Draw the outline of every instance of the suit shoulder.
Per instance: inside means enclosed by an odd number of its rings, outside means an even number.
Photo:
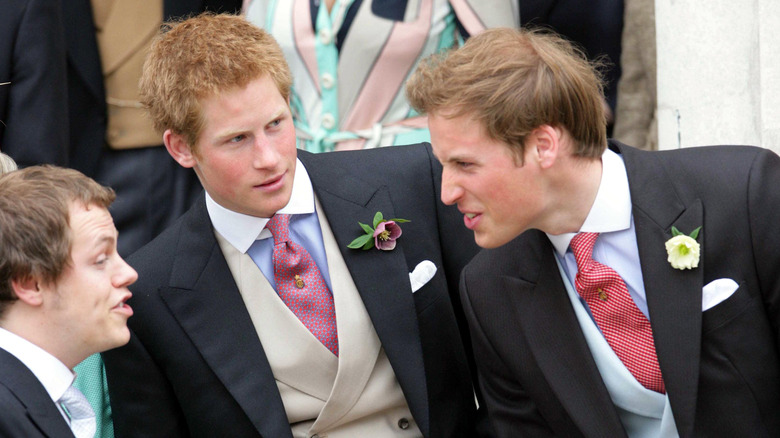
[[[182,237],[184,225],[183,223],[184,217],[182,217],[156,237],[151,241],[130,255],[127,259],[128,264],[134,268],[138,273],[139,277],[135,285],[131,286],[131,290],[141,287],[150,282],[159,282],[171,269],[177,257],[184,254],[178,254],[177,248]]]
[[[314,154],[303,151],[299,151],[299,157],[306,167],[308,172],[324,176],[337,177],[347,172],[352,175],[375,179],[405,173],[416,173],[426,168],[430,171],[432,156],[429,144],[425,143],[411,145],[393,146],[370,149],[346,151],[338,151],[321,154]]]
[[[483,249],[476,255],[466,267],[464,276],[476,278],[488,278],[508,275],[527,279],[534,282],[538,273],[537,266],[543,261],[548,260],[552,253],[552,247],[545,234],[537,230],[529,230],[502,246],[491,249]]]

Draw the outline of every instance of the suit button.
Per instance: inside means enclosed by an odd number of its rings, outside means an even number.
[[[403,430],[404,430],[408,429],[410,425],[409,420],[405,419],[407,418],[403,418],[398,421],[398,427]]]

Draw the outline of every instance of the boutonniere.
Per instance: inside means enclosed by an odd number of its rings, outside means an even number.
[[[671,229],[673,237],[666,241],[665,245],[668,255],[668,261],[673,268],[681,270],[697,268],[700,257],[700,245],[696,240],[702,227],[700,226],[694,230],[690,235],[686,235],[673,226]]]
[[[347,248],[368,250],[373,247],[382,250],[393,250],[396,245],[396,240],[401,236],[402,232],[399,223],[411,222],[409,220],[397,218],[385,220],[381,212],[377,212],[373,219],[373,226],[358,222],[365,233],[352,241]]]

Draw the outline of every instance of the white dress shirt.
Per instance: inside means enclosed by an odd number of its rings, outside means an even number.
[[[649,320],[646,297],[640,263],[632,213],[632,207],[627,175],[623,158],[607,148],[602,157],[602,177],[594,203],[580,231],[600,233],[594,247],[593,256],[595,260],[612,268],[623,278],[636,305]],[[548,235],[556,251],[556,255],[562,263],[572,284],[578,271],[575,257],[569,246],[571,240],[577,233],[568,233],[559,235]]]
[[[317,215],[313,187],[309,176],[301,161],[297,159],[291,196],[289,203],[276,213],[290,214],[290,236],[292,240],[301,245],[310,253],[321,273],[328,287],[332,289],[321,231]],[[260,257],[252,256],[265,276],[275,289],[275,284],[272,255],[273,249],[272,235],[265,227],[270,219],[243,214],[228,209],[220,205],[206,192],[206,204],[208,213],[215,230],[240,252],[246,254],[255,242],[259,240],[256,250],[260,252]]]
[[[43,349],[23,338],[0,327],[0,347],[21,361],[35,376],[41,383],[69,425],[70,420],[58,402],[65,392],[72,384],[76,376],[71,370],[55,357]]]

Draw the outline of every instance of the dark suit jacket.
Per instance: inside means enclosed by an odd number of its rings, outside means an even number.
[[[65,47],[62,37],[62,14],[59,0],[6,0],[0,8],[0,83],[11,82],[0,86],[0,150],[14,158],[21,167],[45,163],[65,166],[67,162],[68,114],[67,107]]]
[[[610,147],[623,156],[628,175],[639,254],[656,349],[678,431],[682,437],[780,436],[780,361],[778,357],[778,331],[780,323],[780,251],[776,248],[780,238],[780,159],[771,151],[749,147],[710,147],[661,152],[644,152],[613,142]],[[500,436],[625,437],[625,433],[588,348],[566,292],[547,235],[532,229],[500,248],[482,251],[463,271],[461,293],[476,355],[481,385],[492,424]],[[678,271],[669,265],[664,244],[671,236],[672,225],[688,234],[700,225],[701,258],[698,269]],[[702,313],[702,287],[718,278],[732,278],[741,286],[729,299]]]
[[[69,166],[79,170],[89,176],[95,176],[105,144],[107,121],[107,108],[102,69],[93,20],[90,0],[66,0],[63,6],[63,12],[65,27],[65,38],[67,45],[67,71],[70,132]],[[207,9],[217,11],[230,12],[240,10],[241,0],[164,0],[164,16],[165,20],[190,14],[196,14]]]
[[[28,438],[46,437],[53,438],[73,437],[71,430],[44,387],[30,370],[20,361],[5,350],[0,349],[0,393],[0,437],[9,438],[23,437]]]
[[[440,169],[428,146],[417,145],[313,155],[299,150],[299,157],[307,170],[328,221],[416,421],[426,437],[474,437],[474,399],[468,363],[451,298],[457,300],[457,278],[462,267],[477,250],[457,211],[440,203]],[[290,427],[266,356],[215,236],[202,198],[183,218],[128,260],[140,273],[130,303],[136,313],[129,322],[133,334],[129,345],[104,354],[117,436],[203,436],[278,437],[291,436]],[[391,251],[347,249],[348,243],[362,233],[357,221],[370,221],[378,210],[387,218],[399,217],[408,219],[397,247]],[[422,260],[430,260],[439,268],[434,278],[413,295],[408,274]]]

